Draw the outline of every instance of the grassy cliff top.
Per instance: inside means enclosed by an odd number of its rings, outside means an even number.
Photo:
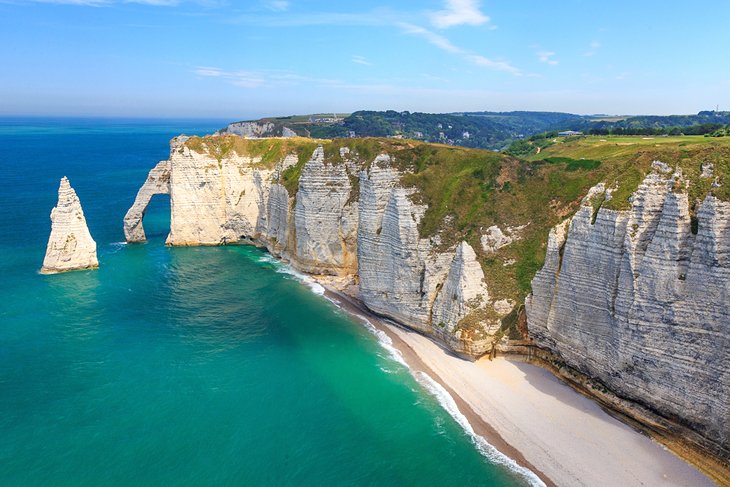
[[[444,250],[463,240],[468,241],[478,254],[490,284],[490,291],[496,299],[511,298],[520,302],[530,290],[531,279],[543,263],[548,233],[551,227],[574,214],[590,187],[603,181],[618,188],[609,202],[598,201],[594,206],[621,209],[629,208],[628,198],[651,168],[653,160],[660,160],[673,168],[679,165],[690,184],[688,191],[693,204],[710,192],[724,200],[730,199],[730,138],[682,137],[600,137],[560,138],[539,153],[523,159],[485,150],[464,148],[402,139],[370,138],[319,140],[304,138],[245,139],[237,136],[189,138],[185,145],[196,152],[207,153],[221,161],[233,154],[256,158],[255,164],[271,169],[288,154],[298,154],[298,163],[282,172],[280,181],[295,197],[301,172],[317,145],[323,145],[326,163],[341,164],[340,148],[347,147],[350,151],[348,159],[356,161],[361,169],[367,168],[376,156],[383,153],[390,155],[394,165],[403,171],[402,185],[418,189],[412,196],[414,202],[426,205],[427,209],[419,228],[422,237],[438,237]],[[510,228],[523,227],[514,231],[515,241],[493,253],[483,252],[480,239],[491,225],[497,225],[507,234]],[[712,180],[699,178],[702,163],[712,162],[722,187],[711,188]],[[356,192],[360,189],[356,174],[350,174]]]
[[[673,137],[610,136],[588,136],[578,138],[554,139],[554,143],[537,154],[527,157],[532,161],[544,160],[557,157],[567,157],[575,159],[593,159],[603,161],[607,168],[604,178],[609,185],[616,183],[618,188],[612,201],[606,203],[607,208],[624,209],[629,207],[628,198],[651,168],[652,161],[659,160],[673,168],[680,168],[690,186],[688,190],[691,203],[703,198],[710,192],[725,202],[730,200],[730,137],[679,136]],[[711,188],[712,180],[700,178],[702,163],[712,163],[720,184],[720,188]]]

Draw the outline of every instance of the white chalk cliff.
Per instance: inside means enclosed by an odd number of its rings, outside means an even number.
[[[98,268],[95,240],[91,237],[79,199],[67,178],[63,177],[60,182],[58,193],[58,202],[51,212],[52,226],[41,273],[48,274],[77,270]]]
[[[557,354],[571,367],[598,381],[619,396],[645,406],[662,416],[686,426],[699,436],[693,441],[727,459],[730,454],[730,254],[730,204],[709,195],[700,204],[696,214],[696,232],[692,231],[688,194],[675,188],[683,188],[681,174],[667,175],[656,165],[631,198],[632,208],[625,211],[599,209],[593,222],[593,207],[584,205],[571,220],[555,227],[550,234],[545,263],[532,282],[533,293],[525,300],[529,330],[538,345]]]
[[[146,240],[144,229],[142,224],[145,211],[152,197],[157,194],[169,194],[170,190],[170,161],[166,160],[158,163],[150,172],[144,184],[138,192],[133,205],[128,211],[124,218],[125,224],[124,226],[125,238],[128,242],[142,242]]]
[[[418,226],[426,207],[412,203],[409,196],[414,190],[400,185],[401,172],[394,168],[388,155],[382,153],[369,162],[343,148],[338,162],[326,161],[322,147],[317,147],[302,168],[296,193],[291,195],[281,180],[283,172],[297,163],[297,156],[290,153],[268,167],[261,163],[261,157],[243,156],[231,151],[220,159],[192,149],[185,144],[185,137],[172,140],[170,160],[160,163],[152,170],[124,220],[125,235],[129,242],[144,241],[142,222],[145,208],[153,194],[170,192],[171,226],[167,242],[171,245],[221,245],[233,243],[250,243],[266,247],[271,253],[288,261],[295,268],[308,273],[349,277],[357,286],[357,297],[373,311],[440,338],[456,351],[471,355],[480,355],[492,349],[492,333],[500,321],[468,322],[473,313],[491,307],[481,267],[472,248],[466,243],[444,251],[436,251],[432,242],[419,236]],[[449,292],[448,298],[438,296]]]
[[[548,237],[545,263],[532,282],[532,294],[524,301],[531,344],[560,358],[566,366],[600,383],[620,398],[651,410],[703,448],[727,459],[730,452],[730,355],[730,204],[710,195],[698,204],[694,225],[682,174],[658,162],[631,198],[631,210],[593,209],[597,201],[609,200],[614,189],[600,183],[589,191],[576,215],[553,228]],[[170,193],[171,208],[170,245],[219,245],[245,242],[263,247],[301,271],[338,277],[350,293],[376,313],[434,337],[458,353],[475,357],[493,350],[504,318],[510,314],[516,321],[521,313],[514,300],[502,298],[496,279],[492,285],[473,247],[464,241],[442,246],[440,233],[425,239],[418,230],[427,210],[415,188],[405,184],[409,169],[387,153],[362,157],[347,146],[328,156],[322,146],[305,155],[281,152],[272,159],[233,150],[217,151],[215,139],[200,139],[192,148],[183,137],[172,140],[170,159],[159,163],[149,174],[124,222],[128,242],[145,240],[141,222],[150,197],[157,193]],[[487,259],[521,240],[524,227],[489,227],[476,243]],[[703,168],[703,178],[715,176]]]

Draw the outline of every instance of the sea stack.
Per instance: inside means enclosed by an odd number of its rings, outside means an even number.
[[[84,214],[78,197],[65,176],[61,179],[58,194],[58,203],[51,213],[52,227],[42,268],[40,273],[49,274],[77,270],[98,268],[98,263],[96,251],[96,244],[89,232]]]

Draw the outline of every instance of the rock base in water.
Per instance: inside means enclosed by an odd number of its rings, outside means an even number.
[[[57,206],[51,212],[52,227],[42,268],[40,272],[44,274],[50,274],[76,270],[91,269],[98,268],[98,264],[95,241],[91,237],[79,199],[67,178],[63,177],[60,183]]]

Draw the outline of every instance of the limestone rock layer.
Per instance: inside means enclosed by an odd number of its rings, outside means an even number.
[[[171,225],[167,243],[171,245],[221,245],[235,243],[251,243],[262,246],[303,272],[344,277],[356,284],[358,297],[372,310],[414,328],[439,337],[457,351],[471,355],[480,355],[492,349],[491,335],[483,330],[463,327],[464,323],[494,304],[489,301],[484,276],[474,250],[465,243],[455,248],[437,252],[432,242],[419,236],[418,226],[426,208],[411,201],[413,189],[400,186],[402,173],[393,166],[390,156],[382,154],[367,162],[343,147],[338,163],[325,161],[323,147],[317,147],[301,168],[296,194],[290,194],[282,180],[282,174],[299,163],[297,154],[288,154],[272,164],[261,164],[261,157],[244,156],[231,152],[220,158],[187,147],[184,137],[172,140],[170,159],[159,163],[149,174],[125,220],[125,235],[129,242],[144,241],[142,221],[146,207],[154,193],[170,193]]]
[[[529,331],[538,344],[560,355],[568,365],[595,379],[620,396],[638,403],[699,433],[709,447],[727,458],[730,453],[730,261],[730,204],[708,195],[696,210],[697,226],[693,234],[688,195],[672,191],[677,175],[666,177],[655,172],[647,176],[632,198],[632,208],[627,211],[599,210],[592,224],[592,207],[585,206],[571,219],[566,240],[564,224],[555,228],[550,234],[545,265],[532,282],[533,293],[526,301]]]
[[[77,270],[98,268],[96,249],[96,244],[89,231],[79,198],[66,177],[63,177],[60,182],[57,205],[52,209],[51,216],[52,226],[41,273],[48,274]]]
[[[146,237],[143,226],[143,219],[147,206],[154,195],[159,194],[170,194],[170,161],[166,160],[158,163],[149,173],[145,182],[138,192],[132,207],[128,211],[124,218],[124,231],[126,241],[132,243],[145,241]]]
[[[682,175],[658,162],[631,198],[631,210],[617,211],[602,208],[595,212],[590,202],[610,199],[612,190],[602,183],[593,187],[576,214],[550,231],[544,265],[532,282],[533,293],[526,299],[527,327],[535,344],[561,357],[567,365],[604,385],[621,398],[643,406],[698,435],[701,444],[726,457],[730,457],[730,356],[730,204],[709,196],[701,202],[690,202],[682,189]],[[247,243],[264,247],[302,272],[337,276],[371,310],[438,339],[457,352],[474,357],[491,351],[503,317],[518,313],[512,300],[495,298],[474,250],[466,241],[445,249],[437,236],[422,239],[418,228],[427,210],[413,188],[402,185],[406,170],[385,153],[364,159],[353,150],[342,147],[338,157],[325,158],[322,146],[308,154],[281,154],[280,161],[242,155],[233,150],[223,153],[189,148],[182,137],[172,141],[170,159],[153,168],[124,223],[128,241],[143,240],[142,218],[151,194],[170,192],[171,226],[167,242],[172,245],[217,245]],[[487,228],[479,250],[489,253],[520,238],[521,227]]]

